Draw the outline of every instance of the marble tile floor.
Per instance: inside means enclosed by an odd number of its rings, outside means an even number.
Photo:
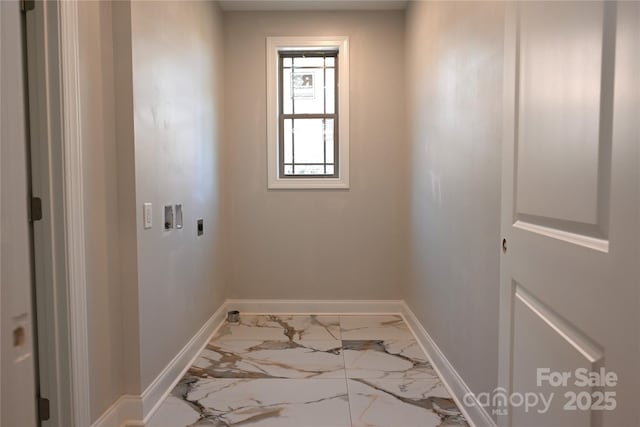
[[[467,426],[466,422],[401,316],[385,315],[366,316],[360,315],[241,315],[240,323],[223,325],[150,420],[148,427],[236,426],[269,427],[400,427]]]

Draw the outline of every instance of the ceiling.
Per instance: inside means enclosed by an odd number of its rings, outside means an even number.
[[[306,10],[310,11],[327,10],[401,10],[406,8],[408,0],[220,0],[219,3],[223,11],[302,11]]]

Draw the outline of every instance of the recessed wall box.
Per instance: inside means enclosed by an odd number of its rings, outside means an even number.
[[[176,229],[182,229],[183,227],[183,215],[182,204],[176,204],[175,207],[175,225]]]
[[[174,216],[173,207],[172,205],[168,205],[164,207],[164,228],[167,232],[168,231],[174,228]]]

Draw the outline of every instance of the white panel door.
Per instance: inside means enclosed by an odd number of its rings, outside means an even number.
[[[33,338],[32,334],[33,328],[31,286],[31,254],[28,215],[28,168],[24,66],[24,50],[22,34],[22,17],[18,0],[0,1],[0,117],[1,167],[0,171],[1,195],[1,231],[0,268],[1,272],[0,301],[1,360],[0,369],[0,426],[5,427],[28,427],[37,425],[35,404],[36,400]]]
[[[501,425],[524,426],[640,426],[637,398],[640,388],[640,132],[640,2],[524,2],[511,4],[507,22],[505,48],[505,115],[504,119],[502,227],[504,251],[501,263],[500,365],[500,385],[511,399],[507,405],[494,407]],[[612,372],[596,384],[585,384],[583,373]]]

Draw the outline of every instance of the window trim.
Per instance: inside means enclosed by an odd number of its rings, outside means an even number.
[[[267,131],[268,189],[349,189],[349,63],[348,36],[340,37],[268,37],[266,41],[267,71]],[[337,49],[339,56],[337,74],[339,78],[338,84],[337,113],[339,126],[338,133],[338,177],[319,176],[306,178],[296,176],[280,177],[279,146],[279,106],[281,101],[279,97],[279,51],[319,50],[323,49]]]

